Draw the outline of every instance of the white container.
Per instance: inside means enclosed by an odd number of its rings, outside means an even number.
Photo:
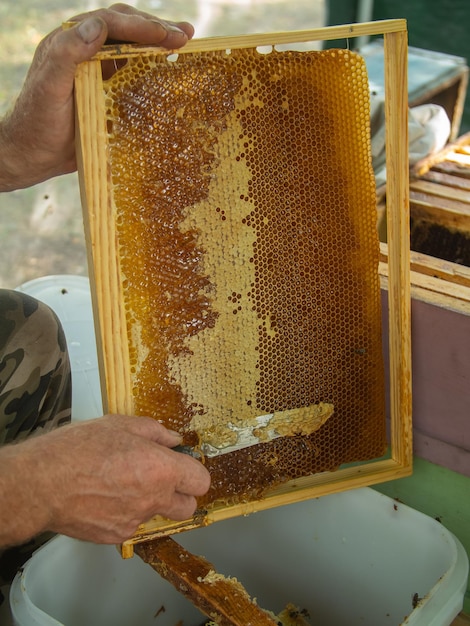
[[[98,363],[89,280],[87,277],[70,275],[55,275],[38,278],[24,283],[16,289],[30,295],[43,302],[53,309],[61,321],[66,338],[71,366],[72,376],[72,419],[76,421],[91,419],[102,415],[102,404],[99,378]]]
[[[363,488],[219,522],[208,527],[182,533],[176,539],[194,553],[204,556],[223,574],[237,577],[261,606],[278,613],[288,602],[308,611],[312,625],[331,626],[395,626],[402,624],[429,626],[449,626],[461,609],[468,573],[468,558],[460,542],[437,521],[369,488]],[[35,553],[12,585],[10,599],[15,626],[48,626],[62,624],[69,626],[198,626],[205,619],[189,602],[138,557],[124,561],[114,546],[97,546],[59,536]]]

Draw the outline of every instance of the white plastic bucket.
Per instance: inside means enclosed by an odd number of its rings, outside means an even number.
[[[397,626],[401,624],[428,626],[449,626],[462,607],[468,572],[468,558],[460,542],[438,522],[369,488],[363,488],[220,522],[208,527],[182,533],[175,538],[193,552],[206,557],[224,575],[237,577],[262,607],[278,612],[290,603],[308,611],[311,623],[323,626]],[[140,559],[122,560],[115,547],[91,545],[60,536],[35,553],[11,586],[10,602],[16,626],[48,626],[62,624],[70,626],[199,626],[204,618],[189,602]]]
[[[97,417],[102,415],[102,405],[91,297],[89,281],[88,277],[69,275],[55,275],[38,278],[24,283],[16,289],[30,295],[50,306],[58,316],[64,329],[69,352],[72,374],[72,420],[84,420]]]

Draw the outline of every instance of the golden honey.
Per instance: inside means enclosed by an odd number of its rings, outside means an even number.
[[[271,487],[298,477],[338,468],[341,464],[380,457],[386,448],[380,300],[374,178],[370,163],[368,79],[362,57],[345,50],[259,53],[255,48],[229,51],[172,55],[154,53],[133,57],[105,85],[109,159],[127,325],[135,414],[151,415],[184,434],[186,443],[197,445],[208,430],[220,429],[220,438],[227,436],[227,424],[246,425],[257,416],[326,402],[334,406],[334,414],[314,434],[285,437],[205,461],[212,475],[212,486],[201,507],[216,501],[232,503],[259,498]]]

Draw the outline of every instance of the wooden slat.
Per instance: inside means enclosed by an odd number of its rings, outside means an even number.
[[[456,163],[462,166],[470,168],[470,155],[460,152],[451,152],[446,158],[446,160],[451,162]]]
[[[450,199],[414,192],[410,192],[410,203],[411,217],[416,220],[424,220],[441,226],[447,228],[464,232],[470,232],[470,204],[457,201]]]
[[[416,180],[411,183],[410,187],[411,191],[419,192],[440,198],[445,198],[470,205],[470,193],[466,190],[459,189],[438,183],[424,180]]]
[[[423,175],[422,180],[433,182],[451,188],[466,190],[470,192],[470,169],[469,172],[469,179],[453,175],[444,171],[437,171],[434,169]],[[470,193],[467,199],[470,201]]]
[[[438,172],[442,172],[466,179],[470,178],[470,169],[464,166],[449,162],[443,161],[445,162],[438,163],[432,168]]]
[[[439,196],[429,194],[417,191],[413,188],[410,192],[410,202],[417,207],[424,207],[433,208],[436,210],[448,210],[455,213],[464,216],[468,213],[470,205],[468,202],[462,202],[445,196],[444,193]]]
[[[417,253],[412,251],[410,257],[410,285],[412,298],[440,307],[459,312],[465,315],[470,315],[470,268]],[[388,253],[387,244],[381,243],[381,261],[379,265],[379,272],[382,288],[388,290],[388,268],[387,261]]]
[[[277,626],[278,622],[269,616],[267,612],[260,608],[243,587],[239,581],[219,575],[212,564],[202,557],[194,555],[185,549],[170,537],[166,537],[142,544],[136,547],[136,553],[198,608],[220,626],[246,626],[250,624],[258,626]]]
[[[410,252],[410,270],[416,272],[437,278],[444,281],[464,286],[470,288],[470,268],[459,264],[444,260],[414,251]],[[381,261],[386,263],[388,258],[387,244],[381,243]]]
[[[470,314],[470,288],[454,283],[450,283],[430,275],[412,271],[410,275],[411,281],[412,293],[415,295],[424,293],[420,299],[438,306],[446,306],[446,308]],[[380,275],[385,278],[388,276],[387,266],[380,266]]]

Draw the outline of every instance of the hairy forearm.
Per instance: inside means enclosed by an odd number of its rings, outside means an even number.
[[[27,186],[22,183],[22,170],[23,172],[27,169],[21,162],[21,155],[18,150],[12,137],[11,136],[9,118],[6,117],[0,121],[0,192],[11,191]]]
[[[15,109],[0,121],[0,192],[7,192],[25,188],[59,175],[72,172],[76,169],[72,138],[68,138],[60,148],[60,159],[47,147],[47,141],[38,141],[44,134],[43,128],[48,128],[47,122],[38,114],[33,121],[29,119],[22,119],[22,111],[27,110],[23,102],[26,98],[20,96]],[[52,136],[57,129],[50,128],[48,136]],[[32,112],[30,116],[36,116]]]
[[[4,446],[0,451],[0,546],[16,545],[24,542],[47,528],[49,524],[48,500],[47,494],[43,493],[44,488],[42,470],[36,459],[29,452],[27,443]]]

